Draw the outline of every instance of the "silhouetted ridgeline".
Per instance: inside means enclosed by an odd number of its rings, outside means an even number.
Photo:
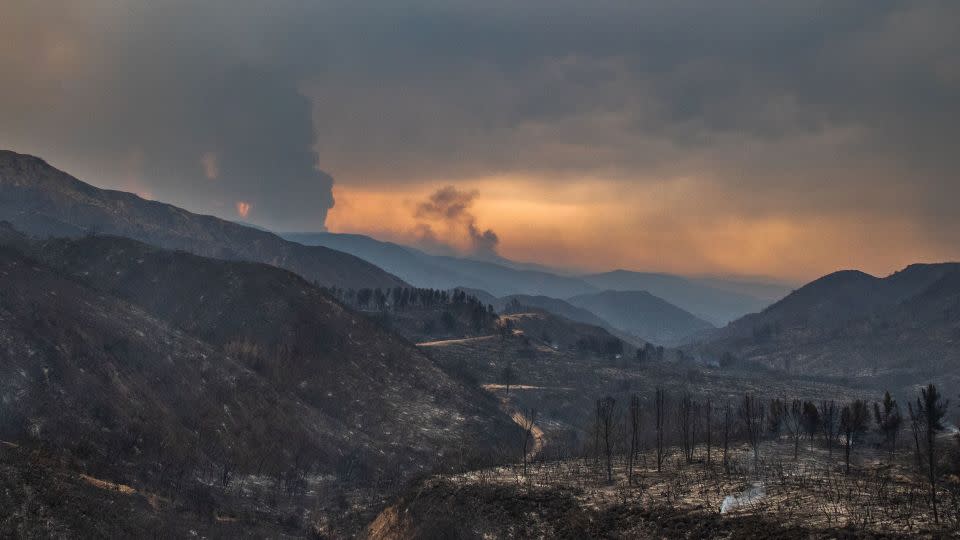
[[[36,236],[81,236],[92,233],[125,236],[170,249],[180,249],[204,256],[266,263],[285,268],[324,285],[355,288],[404,286],[402,280],[355,256],[322,247],[309,247],[285,240],[272,233],[210,216],[198,215],[165,203],[145,200],[134,194],[96,188],[52,167],[39,158],[0,149],[0,220],[8,221],[21,231]]]

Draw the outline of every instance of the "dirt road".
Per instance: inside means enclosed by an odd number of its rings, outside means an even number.
[[[432,341],[417,343],[417,347],[431,347],[451,345],[493,339],[495,335],[488,335],[490,336],[485,336],[466,338],[443,340]]]

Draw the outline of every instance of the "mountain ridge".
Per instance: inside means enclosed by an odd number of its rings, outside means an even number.
[[[462,288],[485,291],[498,298],[514,295],[543,296],[561,300],[583,294],[601,292],[605,290],[647,291],[718,326],[738,317],[761,309],[772,302],[768,299],[710,285],[711,279],[690,278],[669,274],[636,272],[620,270],[600,274],[570,275],[551,272],[546,267],[525,263],[505,263],[502,257],[495,261],[463,258],[446,255],[432,255],[411,247],[358,234],[322,232],[318,233],[285,233],[284,238],[310,245],[322,245],[358,256],[397,275],[415,286],[442,289]],[[766,284],[759,284],[767,287],[766,294],[788,293],[789,288]],[[621,286],[607,282],[620,277],[633,278],[634,284]]]
[[[355,256],[321,247],[308,247],[285,240],[275,234],[212,216],[195,214],[169,204],[145,199],[127,192],[97,188],[51,166],[41,158],[0,149],[0,220],[10,221],[17,229],[34,236],[79,236],[102,233],[125,236],[170,249],[180,249],[208,257],[259,262],[286,268],[320,284],[347,287],[391,287],[406,285],[402,280]]]
[[[726,358],[758,362],[772,368],[818,375],[869,377],[891,377],[891,385],[925,377],[960,377],[960,365],[955,361],[960,355],[960,264],[953,262],[914,264],[885,277],[878,277],[856,270],[842,270],[817,278],[761,312],[748,315],[711,333],[688,349],[708,359]]]
[[[599,293],[582,295],[567,299],[571,304],[588,310],[618,329],[651,343],[670,346],[682,344],[696,335],[714,328],[712,324],[646,291],[619,291],[607,290]]]

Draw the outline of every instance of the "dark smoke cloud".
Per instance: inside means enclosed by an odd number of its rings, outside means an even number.
[[[444,243],[440,240],[429,222],[438,222],[444,226],[447,231],[456,235],[465,233],[469,243],[468,254],[480,258],[496,258],[499,238],[493,230],[478,228],[476,216],[469,210],[479,194],[477,190],[466,191],[460,190],[453,186],[445,186],[432,193],[427,200],[418,204],[414,218],[429,221],[417,223],[417,231],[422,245],[434,251],[446,251],[443,247]]]
[[[14,1],[13,7],[5,7],[0,33],[13,37],[14,52],[0,57],[5,82],[0,88],[0,144],[22,152],[35,153],[89,182],[141,193],[203,212],[212,212],[231,219],[243,219],[283,230],[322,229],[329,209],[333,206],[332,176],[318,169],[310,102],[298,88],[303,74],[262,55],[258,49],[253,10],[239,6],[170,2],[79,5]]]
[[[441,178],[463,181],[484,176],[520,174],[572,185],[589,176],[640,185],[672,178],[702,178],[711,197],[694,211],[719,216],[774,216],[800,222],[821,216],[867,214],[865,221],[896,218],[949,247],[960,236],[959,183],[960,100],[960,3],[952,0],[874,0],[790,2],[689,0],[638,2],[634,0],[489,2],[420,0],[369,2],[279,0],[267,3],[249,0],[67,2],[6,1],[0,23],[5,46],[0,49],[0,145],[42,155],[94,182],[134,188],[193,208],[234,216],[237,201],[250,203],[249,220],[284,228],[318,228],[332,204],[330,171],[344,184],[395,184]]]

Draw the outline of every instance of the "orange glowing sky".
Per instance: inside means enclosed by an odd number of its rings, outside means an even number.
[[[618,268],[698,274],[769,276],[799,283],[838,269],[855,267],[884,276],[911,263],[959,258],[958,251],[926,240],[924,233],[908,221],[876,219],[869,215],[751,216],[697,211],[712,201],[695,180],[679,180],[643,188],[617,182],[594,180],[544,192],[543,180],[525,177],[494,177],[466,182],[480,194],[471,208],[480,227],[494,229],[500,238],[499,253],[507,258],[587,271],[600,271]],[[380,239],[416,245],[418,240],[416,206],[444,183],[374,187],[335,185],[336,204],[327,217],[329,231],[367,234]],[[461,228],[435,228],[442,240],[466,253],[470,250]],[[898,250],[884,249],[884,245],[898,245]]]

